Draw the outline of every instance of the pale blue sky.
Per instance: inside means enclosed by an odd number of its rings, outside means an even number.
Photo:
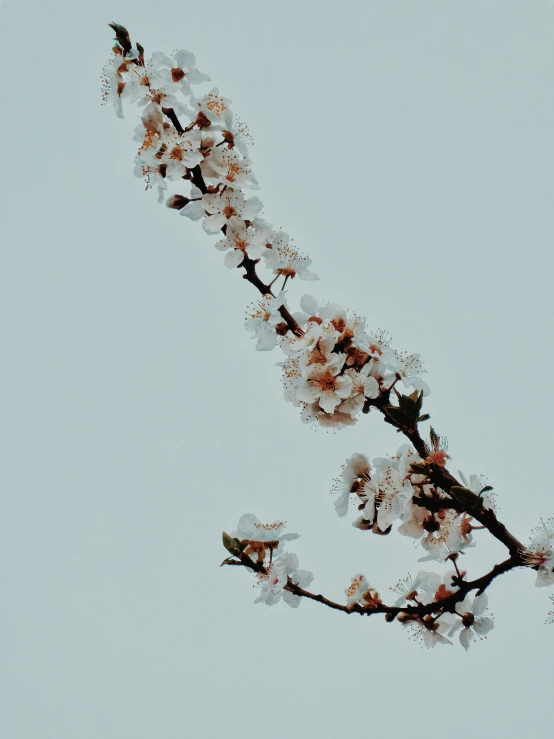
[[[225,554],[218,537],[249,510],[264,519],[284,518],[302,536],[293,549],[316,577],[312,588],[339,600],[352,575],[361,570],[382,594],[407,572],[416,573],[421,552],[406,538],[366,536],[336,517],[328,491],[345,458],[357,450],[375,457],[394,452],[400,438],[375,415],[337,434],[312,431],[300,423],[296,409],[282,402],[277,354],[259,354],[242,326],[245,306],[256,294],[227,268],[200,227],[163,208],[133,175],[135,110],[122,122],[100,104],[99,81],[113,38],[107,22],[123,22],[148,51],[188,48],[249,126],[256,143],[252,151],[266,218],[290,232],[322,278],[306,290],[367,316],[369,327],[388,329],[397,347],[422,353],[432,391],[426,406],[438,431],[448,436],[454,469],[485,474],[497,491],[502,519],[523,542],[539,519],[554,513],[550,465],[553,447],[551,373],[554,362],[552,304],[554,69],[554,7],[546,0],[380,0],[331,2],[105,2],[11,2],[0,9],[0,51],[4,73],[2,128],[3,243],[0,281],[3,350],[0,557],[3,585],[0,735],[9,739],[118,739],[237,738],[263,731],[264,739],[402,734],[418,739],[444,731],[450,738],[542,736],[550,724],[554,626],[544,626],[550,591],[535,589],[533,573],[521,571],[500,578],[489,591],[497,628],[467,653],[458,645],[424,652],[395,624],[341,615],[309,602],[299,608],[254,606],[253,580],[246,571],[217,567]],[[464,562],[476,577],[505,553],[485,538]],[[303,284],[290,286],[291,304],[303,294]]]

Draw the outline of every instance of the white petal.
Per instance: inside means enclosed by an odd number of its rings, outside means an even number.
[[[481,595],[475,597],[472,610],[476,617],[480,616],[487,610],[488,604],[488,597],[486,593],[482,593]]]
[[[313,296],[306,294],[301,297],[300,303],[300,307],[309,317],[316,316],[319,309],[319,305]]]
[[[346,516],[348,512],[350,495],[348,490],[340,495],[334,502],[334,506],[338,516],[342,517]]]
[[[376,379],[370,376],[365,379],[363,383],[364,387],[364,396],[370,399],[376,399],[379,395],[379,385]]]
[[[226,267],[230,269],[237,268],[239,264],[243,261],[244,257],[244,253],[240,250],[236,249],[232,249],[226,253],[224,261]]]
[[[470,628],[465,627],[461,630],[459,638],[460,642],[466,651],[468,650],[470,645],[474,638]]]
[[[494,627],[494,622],[492,618],[488,617],[482,617],[475,620],[473,624],[473,628],[478,635],[483,636],[490,632]]]
[[[287,590],[283,590],[282,595],[283,595],[283,599],[290,607],[297,608],[300,604],[303,599],[299,596]]]
[[[327,413],[332,413],[335,409],[340,403],[340,399],[337,394],[333,391],[323,391],[320,396],[319,403],[320,407]]]

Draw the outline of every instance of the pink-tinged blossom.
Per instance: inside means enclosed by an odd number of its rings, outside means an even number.
[[[320,278],[309,270],[312,260],[305,256],[290,243],[290,238],[288,234],[279,230],[274,236],[273,245],[264,254],[266,261],[266,267],[274,272],[275,275],[293,279],[296,275],[303,280],[316,280]]]
[[[314,365],[308,368],[305,376],[297,387],[296,396],[298,400],[308,403],[318,402],[322,410],[326,413],[332,413],[342,400],[349,396],[352,385],[351,377],[339,374],[345,360],[345,355],[335,354],[326,365]]]
[[[171,180],[181,179],[187,172],[187,170],[193,168],[203,160],[203,154],[199,151],[201,144],[201,135],[199,131],[192,131],[180,135],[176,131],[163,139],[163,145],[167,148],[163,154],[163,158],[167,163],[167,178]]]
[[[248,545],[244,551],[248,556],[256,554],[258,563],[264,561],[267,551],[269,551],[271,556],[280,554],[283,548],[284,542],[290,541],[299,538],[299,535],[295,533],[283,534],[286,523],[281,521],[275,521],[269,524],[261,523],[257,517],[253,514],[244,514],[239,520],[236,531],[231,534],[232,537],[236,537],[242,541],[248,541]]]
[[[351,493],[356,495],[370,477],[370,466],[368,458],[362,454],[356,453],[350,457],[342,468],[341,477],[335,479],[331,492],[339,495],[334,504],[338,517],[343,517],[347,515]]]
[[[444,613],[438,619],[431,616],[426,616],[421,619],[415,620],[408,620],[403,623],[403,626],[412,632],[412,637],[421,642],[427,648],[433,648],[438,644],[447,644],[452,645],[452,642],[445,636],[449,631],[452,625],[453,617],[451,613]]]
[[[450,630],[448,635],[452,636],[460,630],[459,639],[464,649],[468,650],[471,643],[476,637],[483,639],[494,627],[493,617],[483,616],[488,607],[488,597],[484,592],[473,599],[468,594],[463,601],[456,604],[455,608],[456,612],[461,618],[457,620]]]
[[[205,194],[202,199],[202,204],[208,215],[204,218],[203,227],[207,234],[215,234],[226,224],[229,219],[237,216],[245,220],[253,220],[260,212],[262,208],[262,202],[256,197],[252,197],[247,200],[240,190],[234,190],[230,188],[226,188],[221,192]]]
[[[103,105],[111,102],[118,118],[123,119],[122,99],[129,97],[129,93],[126,82],[121,75],[114,69],[106,68],[101,78],[101,96]]]
[[[182,94],[187,97],[192,94],[191,84],[199,84],[210,80],[209,76],[199,71],[196,66],[196,59],[194,54],[183,49],[173,52],[172,60],[167,59],[165,63],[169,62],[170,69],[168,70],[171,81],[175,87],[179,89]]]
[[[225,114],[225,127],[222,134],[229,149],[235,147],[244,158],[248,157],[248,145],[253,144],[254,142],[246,124],[237,116],[230,111]]]
[[[409,575],[398,582],[392,590],[400,595],[395,604],[399,608],[407,603],[414,604],[427,604],[435,601],[439,601],[451,595],[459,589],[453,583],[452,578],[457,575],[456,570],[451,570],[442,578],[436,573],[423,571],[419,571],[415,579]]]
[[[472,540],[472,532],[471,518],[464,513],[460,513],[453,509],[443,509],[435,514],[431,520],[438,526],[437,530],[428,531],[421,541],[421,545],[428,554],[417,561],[432,561],[444,562],[451,554],[460,552],[469,547],[475,546]]]
[[[532,530],[532,534],[529,547],[522,552],[522,558],[526,565],[537,569],[537,575],[535,583],[536,587],[544,587],[554,585],[554,552],[553,548],[554,538],[554,517],[545,521],[541,519],[540,525]]]
[[[406,387],[412,387],[419,392],[422,391],[424,396],[429,395],[430,391],[429,387],[419,376],[423,371],[423,365],[419,354],[408,354],[394,350],[394,355],[389,363],[389,367],[397,378],[398,376]]]
[[[241,156],[235,149],[231,149],[224,147],[212,149],[209,157],[202,161],[202,171],[205,178],[210,178],[215,180],[223,185],[237,189],[245,188],[252,189],[258,189],[259,185],[253,173],[251,161],[247,158]]]
[[[194,111],[192,117],[196,117],[200,113],[206,120],[207,124],[217,125],[224,123],[226,116],[230,109],[231,103],[230,99],[220,96],[218,88],[214,87],[211,91],[200,98],[191,98],[190,103]]]
[[[282,599],[291,607],[299,607],[302,597],[284,589],[290,582],[302,588],[307,588],[313,580],[313,573],[298,568],[299,562],[298,557],[292,553],[284,553],[265,568],[265,572],[258,573],[258,584],[261,588],[260,595],[256,598],[255,603],[263,603],[267,605],[274,605]]]
[[[372,588],[364,575],[360,573],[353,577],[349,586],[345,591],[347,605],[353,609],[357,604],[369,609],[378,607],[382,602],[376,590]]]
[[[364,483],[363,487],[359,492],[362,503],[365,503],[361,517],[353,523],[354,527],[366,530],[372,526],[374,533],[385,533],[397,519],[404,519],[409,511],[413,494],[413,489],[409,478],[398,470],[399,462],[397,458],[375,458],[372,463],[373,469],[370,479]]]
[[[276,326],[283,321],[282,317],[279,310],[285,303],[285,295],[282,291],[279,295],[275,296],[268,294],[263,296],[257,300],[252,302],[246,312],[245,321],[245,329],[253,333],[252,338],[257,338],[256,351],[270,351],[276,347],[278,336],[276,332]]]
[[[320,406],[318,402],[305,405],[301,413],[301,421],[306,424],[314,426],[319,426],[328,429],[338,429],[356,424],[357,420],[348,414],[336,409],[333,413],[326,413]]]
[[[216,249],[227,252],[225,256],[225,265],[229,268],[235,268],[239,266],[246,255],[252,259],[258,259],[261,253],[265,247],[263,241],[263,236],[257,229],[247,226],[244,220],[236,216],[232,216],[228,221],[225,238],[218,241],[215,245]]]
[[[174,95],[176,91],[167,67],[172,65],[172,61],[161,52],[154,52],[144,66],[136,65],[129,69],[128,82],[130,102],[136,102],[140,107],[152,103],[162,107],[180,109],[180,102]]]
[[[167,188],[166,178],[167,170],[167,163],[157,156],[157,152],[152,149],[141,151],[135,160],[134,173],[136,177],[145,179],[145,190],[157,187],[158,193],[158,202],[162,203],[164,196],[164,192]]]

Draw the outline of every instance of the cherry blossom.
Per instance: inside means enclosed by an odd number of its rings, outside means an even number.
[[[357,493],[363,488],[365,482],[369,480],[370,466],[368,458],[362,454],[356,453],[348,459],[342,469],[341,477],[336,479],[331,492],[340,494],[338,498],[334,503],[335,509],[340,518],[347,515],[350,498],[350,495]]]
[[[297,388],[296,395],[297,399],[303,402],[311,403],[317,400],[322,410],[326,413],[332,413],[342,400],[349,396],[352,386],[352,379],[348,376],[339,374],[345,360],[345,356],[336,354],[328,363],[321,365],[315,365],[307,370],[306,375],[302,379]]]
[[[426,648],[433,648],[438,644],[453,644],[444,634],[448,634],[451,627],[453,618],[452,614],[444,613],[438,618],[427,616],[415,620],[411,619],[406,620],[402,623],[405,627],[412,631],[413,638],[421,641]]]
[[[102,102],[111,102],[118,117],[123,117],[123,103],[138,105],[142,113],[132,135],[138,146],[134,167],[135,176],[145,179],[146,189],[157,188],[160,203],[167,193],[166,206],[201,224],[207,234],[220,234],[215,248],[225,253],[224,262],[229,269],[237,269],[260,294],[247,308],[244,324],[255,340],[258,352],[280,348],[284,399],[299,409],[302,423],[333,430],[354,425],[362,413],[382,414],[389,425],[408,440],[392,455],[370,459],[360,452],[349,456],[333,486],[335,510],[340,517],[346,517],[351,499],[360,511],[354,527],[387,535],[396,523],[399,533],[419,541],[426,554],[419,561],[453,562],[455,567],[444,575],[420,570],[413,580],[409,574],[392,589],[398,596],[394,607],[384,605],[363,574],[356,575],[346,590],[346,606],[304,591],[314,575],[298,568],[297,555],[283,552],[286,542],[298,538],[298,534],[284,534],[285,522],[262,523],[251,513],[241,517],[234,535],[223,534],[223,544],[231,555],[223,563],[248,567],[256,573],[260,590],[256,602],[271,605],[281,600],[296,608],[304,596],[341,610],[367,615],[384,614],[388,621],[397,620],[428,647],[446,643],[457,632],[465,650],[476,637],[483,638],[493,627],[492,617],[484,615],[489,601],[484,591],[499,573],[498,568],[471,580],[458,568],[458,555],[475,544],[472,531],[484,528],[509,549],[510,557],[500,566],[501,573],[522,565],[536,570],[536,586],[554,585],[554,517],[533,530],[529,547],[525,547],[496,519],[496,500],[481,476],[458,473],[460,483],[447,468],[450,458],[447,441],[431,428],[428,442],[418,426],[430,416],[420,412],[423,397],[429,395],[420,354],[393,347],[388,333],[370,328],[365,318],[337,304],[303,294],[292,316],[283,291],[290,279],[317,280],[308,257],[301,253],[286,232],[261,219],[262,201],[257,197],[246,198],[243,190],[259,188],[247,147],[253,141],[244,123],[232,112],[231,101],[213,87],[210,92],[193,94],[193,86],[210,80],[197,67],[195,55],[183,48],[172,53],[154,52],[146,62],[141,45],[134,47],[125,27],[110,23],[116,35],[115,51],[102,72]],[[269,281],[257,272],[265,267],[271,274]],[[399,392],[400,384],[415,391],[405,395]],[[166,192],[178,182],[180,192]],[[182,113],[190,119],[190,125],[182,124]],[[469,593],[481,587],[473,601]],[[554,610],[547,619],[554,622]]]
[[[230,535],[242,541],[247,541],[248,545],[244,551],[246,555],[256,554],[259,562],[264,561],[267,551],[269,551],[271,557],[275,554],[280,554],[282,549],[283,542],[294,540],[300,537],[295,533],[282,534],[285,527],[285,522],[279,521],[275,521],[270,524],[261,523],[257,517],[253,514],[244,514],[239,520],[236,531]]]
[[[453,584],[452,577],[458,575],[454,569],[445,574],[442,580],[439,574],[431,572],[419,571],[415,579],[409,575],[398,582],[392,590],[400,595],[394,606],[401,606],[409,602],[426,604],[434,601],[438,601],[451,595],[459,589]]]
[[[268,294],[263,296],[256,301],[252,302],[246,312],[245,321],[245,329],[253,333],[252,338],[257,339],[256,347],[257,351],[269,351],[276,347],[278,336],[276,329],[277,325],[283,321],[279,310],[285,303],[285,295],[283,291],[279,295],[275,296]]]
[[[297,275],[301,280],[317,280],[320,278],[314,273],[310,272],[309,268],[312,260],[305,256],[289,243],[290,239],[289,235],[282,231],[280,231],[275,234],[271,249],[268,249],[264,255],[266,262],[266,267],[271,270],[277,275],[292,279]]]
[[[363,607],[371,609],[377,608],[382,603],[376,590],[371,587],[363,574],[360,573],[352,578],[351,583],[347,589],[345,589],[346,600],[349,607],[353,607],[359,604]]]
[[[541,519],[540,525],[533,529],[532,533],[530,546],[523,553],[523,559],[526,564],[537,569],[536,587],[544,587],[554,585],[554,517],[545,521]]]
[[[480,595],[478,595],[472,600],[469,595],[461,602],[457,603],[455,607],[456,612],[461,618],[451,628],[448,635],[452,636],[461,629],[459,639],[464,649],[468,650],[471,643],[476,637],[483,639],[491,631],[494,626],[494,622],[491,617],[483,616],[488,607],[488,597],[484,592]]]
[[[490,486],[488,486],[483,476],[481,475],[471,474],[468,480],[462,471],[458,470],[458,474],[463,484],[468,490],[481,497],[484,507],[489,510],[496,512],[497,508],[496,497]]]
[[[262,588],[254,603],[263,603],[267,605],[274,605],[283,599],[288,605],[295,608],[299,606],[303,598],[283,588],[290,582],[295,584],[302,588],[308,588],[313,579],[313,573],[298,568],[299,562],[297,555],[292,553],[284,553],[267,566],[264,572],[258,573],[258,584]]]
[[[244,220],[252,220],[259,214],[262,208],[262,202],[255,196],[248,199],[245,198],[241,191],[230,188],[224,188],[221,192],[204,194],[202,198],[202,204],[208,214],[204,220],[203,225],[204,230],[209,234],[217,233],[226,224],[229,219],[238,216]]]
[[[225,121],[231,105],[231,100],[221,96],[220,97],[218,88],[214,87],[210,92],[199,98],[191,98],[190,103],[193,109],[192,117],[197,121],[202,128],[207,128],[215,124],[221,124]]]
[[[248,145],[253,144],[253,140],[245,123],[237,116],[230,111],[225,114],[225,127],[221,133],[229,149],[235,147],[244,158],[248,157]]]
[[[241,188],[258,189],[259,185],[253,173],[251,163],[249,159],[241,156],[235,149],[221,148],[213,148],[211,154],[211,156],[203,161],[202,170],[204,177],[213,179],[223,185],[237,189]]]

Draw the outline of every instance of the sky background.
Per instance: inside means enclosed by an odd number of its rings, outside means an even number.
[[[0,8],[0,54],[4,73],[2,115],[2,239],[0,287],[3,356],[2,383],[0,566],[2,571],[0,735],[8,739],[105,739],[289,737],[441,736],[540,736],[551,723],[553,626],[545,626],[550,590],[534,588],[534,573],[521,570],[502,577],[488,590],[497,626],[483,643],[423,650],[397,625],[333,612],[317,604],[254,606],[254,577],[238,568],[221,568],[220,533],[249,511],[266,520],[283,519],[303,537],[290,548],[315,575],[312,589],[339,601],[352,576],[361,570],[385,598],[400,576],[417,573],[422,549],[394,533],[384,539],[357,530],[335,515],[329,490],[345,458],[358,451],[373,457],[393,453],[401,439],[375,414],[336,434],[309,429],[282,399],[278,353],[258,353],[242,325],[245,305],[256,296],[252,288],[228,269],[201,227],[160,206],[133,175],[135,107],[122,122],[100,104],[100,75],[111,49],[110,20],[124,24],[147,51],[188,48],[250,128],[265,217],[286,229],[312,258],[321,282],[290,285],[289,302],[294,309],[304,291],[341,304],[393,334],[394,346],[423,354],[432,392],[425,405],[438,432],[448,436],[453,470],[484,474],[497,491],[502,521],[524,542],[541,517],[554,514],[551,476],[553,331],[554,6],[546,0],[406,0],[238,2],[10,2]],[[502,547],[476,531],[481,544],[463,560],[473,578],[506,556]]]

